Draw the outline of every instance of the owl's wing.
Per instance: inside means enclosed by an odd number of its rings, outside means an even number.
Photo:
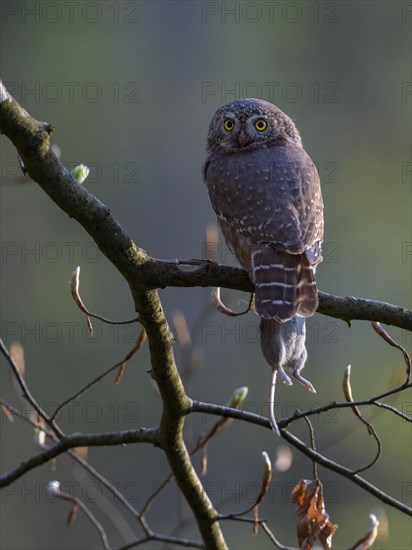
[[[205,178],[212,204],[220,222],[226,240],[234,250],[240,262],[251,274],[255,287],[255,304],[257,313],[264,318],[285,321],[296,315],[311,316],[317,308],[318,299],[314,274],[316,266],[321,260],[321,245],[323,233],[323,207],[318,173],[311,160],[301,147],[273,146],[229,155],[211,154],[205,168]]]
[[[318,174],[316,168],[310,158],[302,148],[287,146],[271,146],[233,155],[212,154],[205,165],[204,174],[213,206],[219,218],[230,224],[235,229],[250,239],[251,243],[267,243],[281,251],[293,254],[305,254],[309,264],[315,265],[321,261],[321,242],[323,234],[323,205]]]

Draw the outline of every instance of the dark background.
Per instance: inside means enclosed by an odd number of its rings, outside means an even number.
[[[319,167],[325,204],[325,260],[318,270],[319,289],[330,293],[377,299],[411,308],[411,175],[406,173],[411,144],[411,2],[176,2],[3,2],[1,8],[1,73],[12,94],[34,116],[57,126],[52,141],[60,147],[62,160],[69,169],[83,162],[92,168],[85,186],[102,200],[137,244],[159,259],[204,257],[205,230],[215,219],[201,175],[208,124],[215,110],[227,101],[246,96],[270,100],[292,117],[301,133],[305,148]],[[7,345],[20,340],[26,354],[26,380],[38,400],[49,410],[122,357],[132,347],[135,329],[114,329],[95,321],[95,337],[88,336],[83,317],[71,299],[68,282],[77,265],[81,266],[81,294],[89,308],[115,320],[134,317],[133,305],[126,283],[107,260],[103,258],[82,228],[58,209],[35,183],[28,183],[19,173],[15,151],[7,138],[1,138],[1,293],[2,335]],[[225,403],[236,387],[249,386],[245,409],[266,415],[269,370],[260,352],[255,314],[233,319],[215,312],[206,314],[210,290],[169,288],[159,292],[170,323],[176,309],[183,312],[191,330],[199,318],[203,319],[193,336],[193,352],[205,362],[188,387],[190,398]],[[317,314],[307,323],[309,360],[304,372],[319,392],[310,396],[301,385],[278,386],[278,417],[321,403],[343,399],[341,387],[345,367],[351,363],[354,398],[369,398],[400,381],[403,370],[401,354],[378,338],[367,322],[346,323]],[[134,520],[106,493],[106,502],[91,479],[85,492],[67,460],[59,457],[55,471],[47,465],[29,473],[2,494],[0,544],[5,550],[99,548],[98,535],[80,512],[74,527],[66,527],[68,504],[52,502],[44,487],[55,478],[85,501],[106,526],[113,546],[124,542],[101,511],[103,504],[120,511],[138,534]],[[146,371],[149,367],[148,345],[127,367],[122,383],[115,387],[113,374],[63,412],[60,425],[68,432],[90,433],[157,425],[161,403]],[[274,461],[284,445],[269,432],[253,426],[235,423],[210,443],[208,475],[204,478],[210,497],[221,512],[240,511],[253,503],[260,481],[264,449]],[[340,477],[320,468],[330,520],[339,524],[333,548],[346,549],[366,531],[371,511],[382,519],[382,535],[373,548],[400,550],[411,548],[411,520]],[[143,445],[89,450],[89,460],[139,507],[169,472],[162,452]],[[368,407],[364,410],[383,440],[383,457],[364,477],[411,506],[411,426],[389,413]],[[314,419],[318,448],[327,455],[354,469],[368,463],[376,452],[375,442],[347,408]],[[302,478],[312,479],[312,464],[294,449],[290,470],[276,474],[261,513],[283,544],[296,546],[294,510],[289,497],[291,488]],[[148,517],[152,527],[162,533],[199,538],[193,521],[179,522],[191,516],[172,484],[155,503]],[[11,424],[1,419],[1,472],[38,451],[32,429],[18,420]],[[263,533],[254,539],[250,526],[226,522],[223,527],[230,548],[270,548],[270,543]],[[187,422],[188,440],[196,441],[216,420],[196,415]],[[6,363],[2,359],[1,396],[20,406]],[[241,310],[249,297],[236,292],[225,294],[226,303]],[[411,398],[404,394],[390,402],[410,415]],[[392,328],[389,332],[410,350],[410,334]],[[224,263],[235,263],[230,253],[221,245],[215,258]],[[302,420],[292,430],[308,442],[307,426]],[[176,345],[180,371],[185,369],[184,356]],[[124,528],[126,541],[134,536]]]

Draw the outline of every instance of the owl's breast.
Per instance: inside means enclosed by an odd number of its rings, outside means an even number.
[[[249,152],[241,152],[234,154],[213,154],[209,159],[205,173],[205,180],[207,184],[211,201],[216,213],[224,219],[233,223],[244,222],[248,212],[256,212],[256,204],[265,202],[270,198],[271,192],[269,188],[270,178],[270,155],[264,150],[254,150]]]
[[[293,253],[302,253],[312,241],[315,236],[311,228],[319,210],[322,206],[319,179],[316,169],[311,160],[301,147],[268,146],[248,151],[240,151],[232,154],[222,153],[214,153],[210,155],[205,167],[205,178],[213,207],[219,218],[253,241],[272,242]]]

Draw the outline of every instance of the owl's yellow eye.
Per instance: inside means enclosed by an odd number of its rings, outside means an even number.
[[[267,124],[266,120],[262,119],[257,119],[255,123],[255,127],[258,131],[262,131],[266,130],[267,126]]]
[[[231,119],[226,119],[224,122],[224,129],[227,131],[232,131],[235,125],[234,121]]]

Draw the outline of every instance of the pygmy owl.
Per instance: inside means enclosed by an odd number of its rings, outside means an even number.
[[[323,204],[318,173],[312,161],[303,148],[300,135],[292,120],[277,107],[265,101],[256,99],[235,100],[220,108],[215,114],[210,125],[207,145],[208,157],[204,166],[204,177],[212,204],[225,239],[241,264],[248,272],[255,286],[255,311],[261,318],[261,341],[263,353],[273,370],[272,391],[278,371],[286,384],[292,384],[284,369],[285,365],[292,368],[293,375],[311,391],[315,391],[312,385],[300,375],[306,359],[304,318],[312,315],[318,307],[317,289],[314,276],[317,264],[322,261],[323,217]],[[271,417],[273,428],[278,431],[272,410]]]

